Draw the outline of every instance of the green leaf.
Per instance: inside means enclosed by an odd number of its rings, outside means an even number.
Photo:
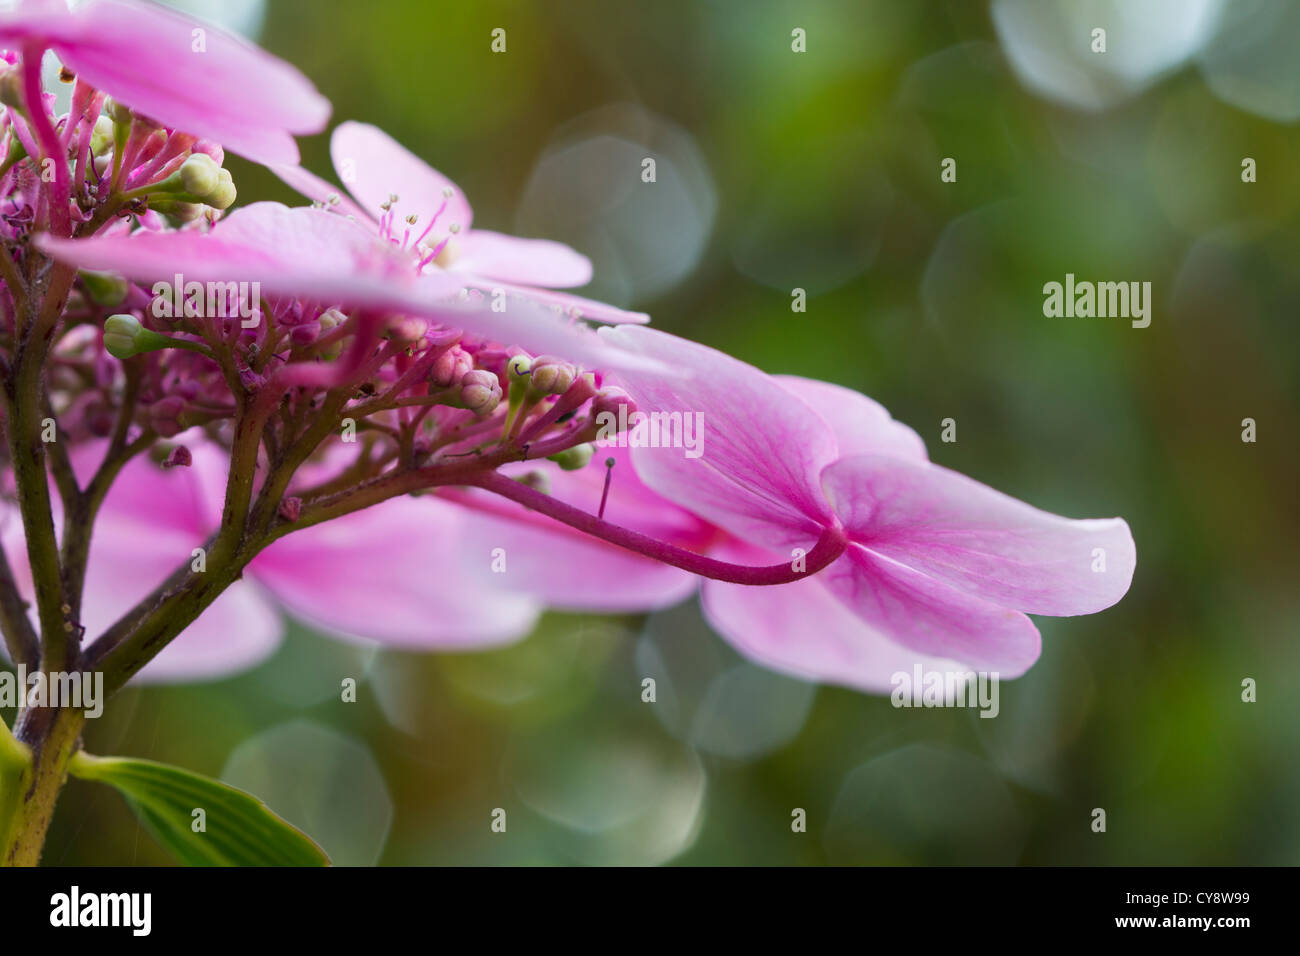
[[[279,817],[256,797],[212,779],[158,762],[116,757],[96,757],[80,752],[73,759],[68,770],[74,776],[111,785],[123,795],[128,805],[157,841],[188,866],[322,866],[330,864],[328,856],[311,839]],[[193,832],[195,809],[204,810],[206,832]]]
[[[0,718],[0,847],[9,845],[11,827],[21,801],[24,780],[32,765],[30,749],[14,738],[4,720]]]

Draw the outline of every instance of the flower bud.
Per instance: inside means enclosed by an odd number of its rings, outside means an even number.
[[[6,70],[0,74],[0,104],[15,109],[23,109],[24,101],[21,68],[15,67]]]
[[[185,406],[184,401],[177,396],[167,396],[150,406],[148,410],[148,418],[151,428],[161,436],[165,438],[174,436],[184,430],[181,420],[181,416]]]
[[[101,404],[96,404],[85,411],[85,425],[90,434],[96,437],[103,438],[110,436],[113,432],[115,424],[115,416],[109,408]]]
[[[411,344],[418,342],[423,338],[428,329],[428,321],[419,317],[409,316],[393,317],[388,321],[384,331],[385,337],[395,342]]]
[[[187,158],[179,170],[179,177],[185,191],[195,197],[205,199],[215,192],[218,185],[220,168],[210,156],[202,153],[194,153]]]
[[[256,392],[264,386],[266,381],[264,377],[251,368],[244,367],[238,369],[238,376],[243,387],[250,392]]]
[[[229,170],[222,167],[217,172],[218,182],[213,191],[206,197],[208,205],[219,210],[224,210],[232,206],[238,195]]]
[[[190,467],[192,464],[192,455],[188,448],[182,444],[178,444],[171,449],[167,457],[162,463],[162,468],[169,469],[175,467]]]
[[[206,154],[219,166],[223,165],[224,161],[224,148],[211,140],[201,139],[194,143],[191,149],[192,153],[199,154]]]
[[[126,298],[129,288],[127,281],[122,276],[115,273],[81,270],[79,276],[86,294],[95,304],[109,308],[121,305]]]
[[[141,340],[147,332],[136,318],[127,314],[114,314],[105,321],[103,341],[105,349],[114,357],[123,360],[131,357],[145,350],[139,346]]]
[[[336,308],[329,308],[316,319],[320,327],[321,336],[345,324],[347,320],[346,315]],[[329,360],[337,359],[342,352],[343,342],[334,342],[321,351],[322,358]]]
[[[547,474],[539,470],[532,470],[520,475],[514,476],[513,480],[544,494],[550,494],[550,479]]]
[[[599,417],[603,414],[612,415],[620,428],[637,412],[637,405],[624,390],[616,386],[606,386],[592,399],[591,408],[592,418],[600,425]],[[620,412],[625,406],[626,412]]]
[[[151,210],[167,217],[176,226],[197,220],[202,214],[205,207],[203,205],[176,200],[160,200],[149,203]]]
[[[302,347],[312,344],[317,338],[321,330],[319,323],[313,322],[294,326],[290,330],[289,336],[292,347]]]
[[[460,383],[465,374],[471,370],[474,364],[472,356],[459,345],[453,345],[441,354],[434,362],[429,373],[429,381],[434,387],[445,388]]]
[[[461,404],[477,416],[485,417],[495,411],[501,400],[503,393],[498,379],[494,374],[485,370],[471,370],[463,375],[461,382]]]
[[[511,357],[506,364],[506,378],[511,385],[520,384],[527,385],[532,367],[532,360],[526,355],[518,354]]]
[[[531,373],[530,390],[538,397],[550,394],[562,394],[571,386],[577,374],[577,369],[571,364],[553,356],[540,356],[533,360]]]
[[[109,116],[113,123],[124,125],[131,122],[132,115],[129,109],[119,102],[111,98],[105,100],[103,113]]]
[[[594,454],[595,448],[591,443],[583,443],[571,447],[548,457],[549,460],[555,462],[562,470],[571,471],[579,470],[589,464]]]
[[[336,308],[330,308],[321,313],[317,320],[323,330],[328,331],[345,324],[347,318],[345,314]]]
[[[114,139],[112,119],[101,114],[96,120],[90,143],[90,148],[92,155],[98,157],[104,155],[112,148]]]
[[[143,164],[156,157],[167,141],[168,137],[165,131],[161,129],[156,129],[150,133],[141,147],[137,157],[137,164]]]

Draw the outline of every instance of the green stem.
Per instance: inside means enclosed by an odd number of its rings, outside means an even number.
[[[66,779],[68,763],[76,751],[84,719],[84,712],[76,709],[37,707],[20,711],[15,737],[10,737],[7,730],[0,734],[0,750],[6,753],[0,759],[5,765],[0,774],[4,789],[0,794],[0,866],[34,866],[38,863],[59,793]]]

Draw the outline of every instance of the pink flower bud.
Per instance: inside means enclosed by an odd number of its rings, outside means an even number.
[[[175,467],[190,467],[192,464],[192,455],[188,448],[184,445],[178,443],[171,451],[168,456],[162,463],[162,468],[169,469]]]
[[[496,376],[485,370],[473,370],[466,373],[461,380],[461,402],[464,407],[472,411],[479,417],[484,417],[494,411],[499,404],[503,394],[499,381]]]
[[[530,387],[536,393],[542,395],[564,393],[573,383],[577,375],[577,370],[572,364],[553,356],[540,356],[533,360]]]
[[[462,378],[473,368],[474,362],[472,356],[458,345],[453,345],[439,356],[434,362],[429,374],[429,382],[436,387],[443,388],[450,387],[461,382]]]
[[[423,338],[428,329],[429,324],[427,320],[416,317],[401,317],[390,320],[385,331],[386,336],[395,342],[404,343],[414,343]]]
[[[241,383],[245,389],[251,392],[259,390],[265,383],[264,377],[251,369],[251,368],[239,368],[239,376]]]
[[[311,344],[318,338],[320,331],[319,323],[311,322],[292,327],[289,338],[293,347],[303,347]]]
[[[629,419],[637,410],[636,404],[624,390],[616,386],[609,386],[604,388],[592,399],[591,410],[594,419],[603,414],[612,414],[616,421],[623,422]],[[626,412],[619,413],[621,407],[626,407]]]
[[[149,422],[154,431],[164,438],[174,436],[184,429],[180,421],[180,417],[185,405],[184,400],[177,396],[168,396],[150,406],[148,412]]]
[[[224,159],[224,151],[223,147],[213,141],[200,139],[194,144],[191,150],[192,153],[203,154],[212,158],[218,166],[223,165]]]

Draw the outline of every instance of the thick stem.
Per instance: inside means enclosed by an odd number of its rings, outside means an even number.
[[[24,529],[42,635],[44,662],[51,669],[59,669],[66,663],[69,647],[65,628],[63,582],[54,527],[43,436],[42,405],[44,363],[56,330],[59,316],[76,272],[72,267],[57,264],[52,267],[43,303],[14,358],[12,377],[6,383],[7,434],[18,502]]]
[[[83,711],[75,709],[38,707],[22,710],[16,724],[14,737],[30,751],[30,764],[19,766],[14,778],[0,776],[6,787],[6,794],[0,794],[0,806],[8,813],[0,814],[0,866],[34,866],[38,863],[60,790],[65,782],[68,764],[77,747],[85,717]]]

